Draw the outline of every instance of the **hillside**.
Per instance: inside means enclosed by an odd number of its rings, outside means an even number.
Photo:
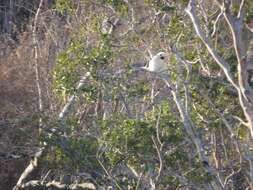
[[[252,149],[253,127],[253,4],[250,0],[207,1],[197,0],[58,0],[2,0],[0,4],[0,155],[0,190],[75,189],[92,189],[105,190],[109,189],[172,190],[178,189],[185,190],[253,189],[253,158]],[[159,63],[166,64],[156,70],[153,64]]]

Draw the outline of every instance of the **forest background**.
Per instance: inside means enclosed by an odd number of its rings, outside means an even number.
[[[43,189],[138,189],[143,190],[208,189],[253,189],[253,64],[253,2],[248,0],[82,0],[1,0],[0,5],[0,166],[0,190]],[[169,77],[164,78],[156,74],[136,69],[136,65],[145,65],[151,57],[161,51],[169,53],[168,70]]]

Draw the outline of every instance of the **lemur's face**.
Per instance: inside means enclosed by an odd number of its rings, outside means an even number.
[[[159,60],[164,61],[165,61],[168,56],[167,53],[163,52],[158,53],[156,56],[156,60],[158,57]]]
[[[167,70],[167,64],[168,58],[168,54],[164,52],[160,52],[158,53],[154,56],[152,58],[149,62],[148,69],[149,71],[153,72],[157,72],[159,73]]]

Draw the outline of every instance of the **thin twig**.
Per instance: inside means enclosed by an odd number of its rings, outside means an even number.
[[[154,137],[153,136],[151,137],[153,142],[155,146],[155,150],[156,149],[159,160],[159,166],[158,173],[156,177],[156,181],[158,182],[159,178],[161,175],[162,170],[163,166],[163,162],[160,150],[156,142],[155,141]]]

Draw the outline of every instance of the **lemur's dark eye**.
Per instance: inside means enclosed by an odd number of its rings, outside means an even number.
[[[162,59],[166,58],[164,56],[160,56],[160,59],[164,60]]]

